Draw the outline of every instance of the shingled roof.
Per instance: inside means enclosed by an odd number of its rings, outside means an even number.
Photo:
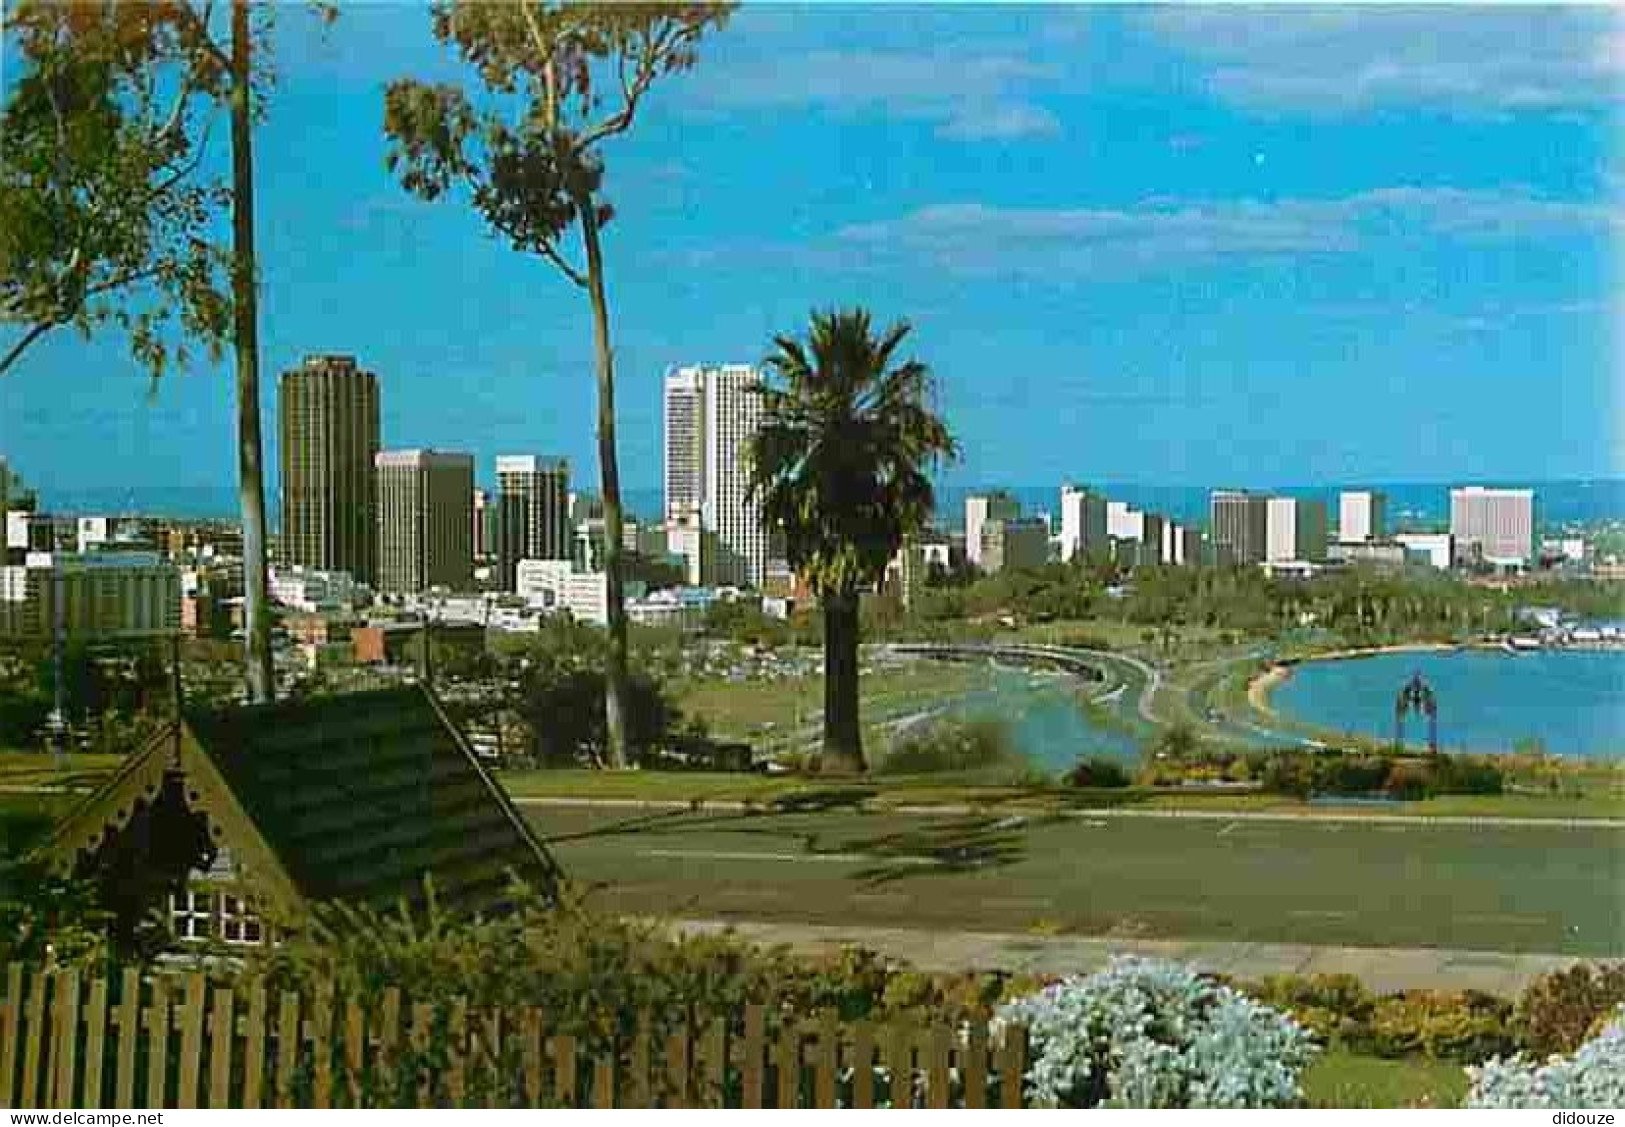
[[[555,891],[558,869],[500,787],[486,773],[430,692],[418,686],[252,706],[187,711],[178,741],[173,730],[156,739],[59,826],[47,851],[70,869],[91,857],[144,806],[153,807],[178,785],[186,807],[205,816],[214,842],[228,845],[262,895],[289,908],[316,901],[339,900],[382,908],[423,901],[425,874],[431,875],[439,902],[454,909],[481,910],[502,904],[511,873],[549,897]]]

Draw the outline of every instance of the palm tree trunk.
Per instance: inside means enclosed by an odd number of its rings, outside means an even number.
[[[595,203],[585,192],[574,199],[580,217],[587,264],[587,285],[593,313],[597,377],[597,437],[604,510],[605,538],[603,565],[606,577],[606,596],[609,642],[606,666],[606,722],[608,767],[622,769],[629,765],[626,729],[628,681],[627,624],[625,612],[622,575],[622,513],[615,431],[613,354],[610,339],[607,299]]]
[[[862,750],[859,705],[858,644],[859,638],[859,597],[856,591],[827,592],[823,597],[825,668],[824,737],[819,770],[827,774],[862,773],[866,767]]]
[[[245,660],[250,701],[267,702],[274,698],[275,686],[271,651],[267,569],[267,530],[264,498],[257,333],[256,266],[254,232],[250,41],[248,0],[233,0],[231,53],[232,75],[231,131],[233,178],[233,316],[237,386],[239,489],[243,524]]]

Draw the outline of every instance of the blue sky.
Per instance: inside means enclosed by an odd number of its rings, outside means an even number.
[[[1625,165],[1618,143],[1625,50],[1620,18],[1602,9],[899,7],[748,7],[703,50],[699,69],[656,88],[634,135],[609,148],[607,257],[617,347],[623,481],[635,488],[659,483],[660,375],[669,364],[760,359],[774,332],[800,329],[810,308],[859,303],[914,323],[913,351],[939,374],[942,405],[965,450],[951,483],[1046,483],[1068,479],[1180,484],[1563,478],[1622,474],[1618,257]],[[473,450],[484,478],[497,452],[564,453],[594,482],[590,325],[584,297],[542,262],[507,249],[462,202],[416,203],[385,171],[381,89],[393,76],[460,77],[415,5],[360,4],[323,34],[301,7],[278,10],[278,89],[257,140],[266,433],[274,445],[274,376],[311,351],[353,352],[382,378],[385,445]],[[117,341],[61,335],[37,347],[0,391],[0,448],[32,482],[62,488],[230,485],[235,478],[229,364],[197,367],[150,390]]]

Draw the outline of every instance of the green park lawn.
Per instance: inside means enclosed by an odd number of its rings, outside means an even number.
[[[1468,1081],[1462,1065],[1418,1056],[1395,1059],[1377,1058],[1333,1048],[1317,1059],[1304,1076],[1305,1095],[1312,1108],[1457,1108],[1467,1092]]]

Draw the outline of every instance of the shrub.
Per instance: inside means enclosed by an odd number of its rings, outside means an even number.
[[[1504,1000],[1478,991],[1453,992],[1418,990],[1389,995],[1377,1002],[1371,1013],[1368,1040],[1358,1047],[1383,1057],[1399,1057],[1420,1053],[1438,1059],[1472,1062],[1512,1050],[1515,1043],[1510,1031],[1511,1004]]]
[[[1359,1044],[1368,1040],[1369,1020],[1377,1000],[1355,976],[1346,974],[1272,976],[1244,987],[1246,993],[1265,1003],[1288,1012],[1323,1044]]]
[[[1038,993],[1001,1006],[996,1012],[997,1021],[1025,1024],[1033,1041],[1033,1061],[1026,1078],[1030,1099],[1072,1107],[1273,1107],[1301,1103],[1300,1075],[1317,1049],[1308,1033],[1291,1018],[1180,964],[1121,956],[1093,975],[1066,979]]]
[[[1509,1060],[1493,1059],[1481,1066],[1466,1069],[1472,1085],[1463,1106],[1478,1109],[1607,1109],[1625,1106],[1625,1007],[1620,1007],[1596,1036],[1582,1043],[1571,1056],[1552,1056],[1542,1065],[1518,1055]]]
[[[1595,1023],[1625,1001],[1625,962],[1598,965],[1580,964],[1542,976],[1531,983],[1519,999],[1513,1017],[1514,1031],[1522,1047],[1539,1057],[1574,1051],[1594,1030]]]
[[[1067,785],[1074,787],[1096,787],[1117,788],[1129,786],[1132,781],[1128,772],[1119,762],[1104,757],[1090,756],[1079,760],[1068,772],[1064,779]]]
[[[1013,748],[1008,727],[1003,720],[995,717],[939,719],[908,731],[897,740],[876,767],[876,773],[895,775],[970,771],[993,767],[1018,765],[1020,758]]]

